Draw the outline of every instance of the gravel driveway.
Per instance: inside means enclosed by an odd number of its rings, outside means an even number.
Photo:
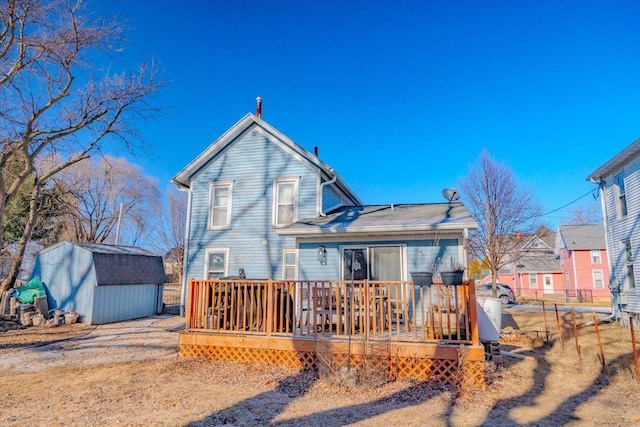
[[[178,353],[178,331],[184,328],[184,317],[163,315],[134,320],[103,325],[90,326],[77,337],[36,346],[19,346],[1,349],[0,371],[36,371],[53,367],[66,367],[82,365],[91,365],[176,357]]]

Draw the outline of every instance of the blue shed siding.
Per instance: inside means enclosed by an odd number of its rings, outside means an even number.
[[[273,207],[273,186],[275,178],[294,177],[298,179],[298,218],[316,217],[318,172],[300,161],[274,143],[270,141],[253,126],[243,135],[198,172],[191,182],[191,207],[189,243],[186,265],[188,278],[204,278],[206,248],[230,248],[227,274],[235,276],[242,267],[249,278],[282,278],[282,266],[283,248],[295,248],[295,238],[278,236],[272,225]],[[210,183],[222,180],[233,180],[230,229],[208,230],[208,217]]]
[[[159,286],[155,284],[141,285],[115,285],[99,286],[94,289],[94,307],[92,319],[92,324],[103,324],[155,315],[157,308],[157,302]]]
[[[100,324],[138,318],[156,314],[158,303],[158,295],[161,291],[159,284],[123,284],[104,286],[98,286],[93,255],[91,251],[68,242],[63,242],[42,251],[37,255],[31,277],[40,279],[47,289],[49,308],[78,312],[83,322],[90,324]],[[137,259],[128,256],[131,265],[121,265],[123,269],[135,268],[134,264]],[[149,265],[146,255],[142,266]],[[104,258],[110,255],[99,254]]]
[[[62,309],[66,311],[76,311],[82,314],[89,322],[92,316],[93,304],[93,293],[96,284],[92,258],[92,254],[69,243],[63,243],[41,251],[36,259],[31,277],[40,279],[47,289],[49,309]]]
[[[404,245],[406,249],[406,269],[403,273],[405,280],[411,280],[409,272],[424,270],[427,264],[436,258],[443,259],[453,258],[457,262],[459,258],[458,239],[439,239],[436,246],[433,239],[414,240],[402,239],[389,239],[385,240],[365,240],[337,242],[336,241],[326,242],[319,241],[315,242],[300,242],[299,247],[299,266],[298,280],[340,280],[340,246],[395,245]],[[327,253],[327,264],[321,264],[317,259],[317,251],[319,246],[324,246]]]

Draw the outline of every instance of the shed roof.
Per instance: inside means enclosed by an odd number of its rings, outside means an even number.
[[[328,234],[347,234],[358,233],[362,234],[375,233],[401,234],[440,230],[449,230],[456,231],[477,228],[477,223],[467,208],[461,203],[432,203],[428,204],[372,205],[346,207],[342,207],[324,216],[300,220],[277,231],[281,234],[305,236]]]
[[[87,243],[68,242],[64,241],[39,252],[41,256],[63,245],[69,245],[90,253],[93,260],[93,264],[97,285],[123,285],[146,284],[160,284],[166,281],[162,256],[138,247]]]
[[[570,250],[578,250],[582,249],[586,250],[595,249],[602,249],[606,248],[604,229],[603,224],[598,224],[594,225],[577,225],[559,226],[559,232],[566,248]]]

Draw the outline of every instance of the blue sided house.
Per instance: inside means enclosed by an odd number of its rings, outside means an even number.
[[[235,276],[259,279],[300,280],[362,280],[409,281],[413,271],[431,270],[434,263],[440,263],[440,270],[450,263],[466,264],[464,245],[468,231],[478,226],[466,206],[457,202],[409,204],[365,205],[334,169],[261,119],[259,109],[256,115],[249,113],[218,138],[173,178],[173,182],[188,194],[188,205],[182,302],[184,308],[188,279],[208,279]]]

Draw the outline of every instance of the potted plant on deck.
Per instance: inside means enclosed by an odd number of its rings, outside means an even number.
[[[446,270],[440,271],[440,277],[442,281],[443,285],[461,285],[462,283],[464,268],[462,265],[454,261],[452,256],[447,264]]]

